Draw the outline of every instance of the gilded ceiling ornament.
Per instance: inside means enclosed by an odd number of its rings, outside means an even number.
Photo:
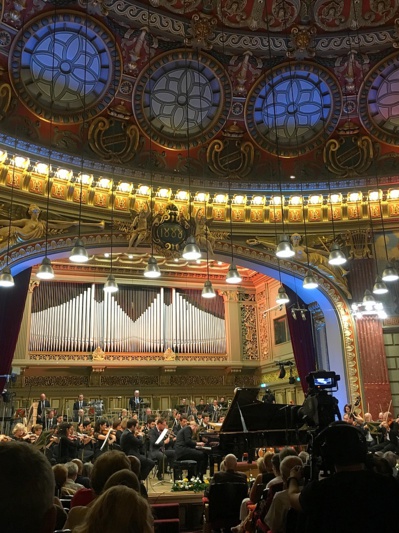
[[[313,45],[313,38],[316,33],[316,26],[294,26],[291,30],[291,34],[292,40],[286,55],[290,58],[302,59],[307,58],[313,58],[315,55],[315,49]]]
[[[0,84],[0,121],[4,119],[5,115],[6,116],[10,106],[12,93],[11,86],[7,83],[4,83]]]
[[[223,131],[224,140],[218,139],[210,142],[207,151],[207,162],[211,171],[220,176],[229,177],[233,175],[242,178],[246,176],[252,171],[254,159],[254,147],[252,143],[248,141],[243,141],[244,131],[239,128],[235,122]]]
[[[210,41],[211,37],[213,36],[214,30],[217,24],[217,19],[208,15],[201,13],[195,13],[192,17],[191,23],[191,27],[188,32],[188,36],[185,40],[185,44],[192,46],[202,48],[209,50],[213,47]]]
[[[371,240],[371,236],[372,236],[370,227],[365,229],[347,230],[345,236],[345,241],[348,248],[349,256],[350,258],[354,259],[373,258],[374,256],[372,251]]]
[[[99,117],[93,120],[90,126],[88,134],[88,140],[90,148],[103,160],[121,163],[126,163],[132,160],[136,155],[140,138],[137,126],[128,122],[129,114],[124,106],[120,105],[110,110],[109,114],[116,118],[108,119],[104,117]]]
[[[395,39],[393,43],[392,44],[394,48],[399,48],[399,18],[395,19]]]
[[[353,124],[348,121],[346,124],[346,130],[341,130],[342,135],[337,139],[331,139],[327,142],[323,151],[323,158],[328,170],[338,175],[343,178],[355,175],[361,175],[365,173],[372,163],[374,155],[373,144],[369,136],[353,134],[357,131],[352,128]]]

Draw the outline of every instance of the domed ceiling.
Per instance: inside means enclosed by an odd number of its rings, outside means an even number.
[[[137,183],[150,178],[159,184],[168,184],[176,189],[191,180],[191,185],[212,188],[224,187],[229,180],[242,190],[273,190],[278,184],[287,188],[321,189],[355,180],[358,187],[367,187],[379,174],[381,182],[391,182],[396,173],[399,139],[399,0],[366,0],[362,2],[291,0],[266,2],[234,0],[151,0],[148,4],[131,1],[45,2],[3,3],[0,27],[0,142],[7,150],[20,149],[30,156],[88,169],[95,174],[119,176]]]

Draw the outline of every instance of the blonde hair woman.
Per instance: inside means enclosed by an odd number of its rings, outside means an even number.
[[[132,489],[122,485],[111,488],[107,490],[92,504],[83,524],[74,528],[74,533],[113,533],[117,532],[130,533],[153,533],[153,520],[150,508],[146,500]]]

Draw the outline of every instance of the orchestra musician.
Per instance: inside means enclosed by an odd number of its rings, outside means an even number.
[[[142,405],[144,401],[142,397],[140,397],[140,393],[139,389],[134,391],[134,396],[129,399],[129,408],[131,412],[135,412],[139,413]]]
[[[45,392],[40,395],[40,401],[38,402],[37,413],[37,423],[45,424],[44,423],[44,422],[46,418],[46,409],[50,408],[50,404],[49,400],[47,400]]]
[[[199,404],[196,406],[198,413],[204,413],[202,412],[207,411],[207,407],[208,407],[203,398],[201,398]]]
[[[109,422],[105,419],[97,419],[94,429],[94,436],[95,440],[94,447],[94,460],[103,452],[108,451],[113,445],[116,441],[116,437],[115,433],[109,431]]]
[[[73,419],[74,423],[79,421],[79,416],[82,417],[84,416],[84,408],[88,406],[88,402],[84,399],[84,396],[85,395],[81,394],[78,396],[78,400],[74,402],[73,407]],[[82,414],[78,415],[80,410],[82,410],[83,416]]]
[[[195,437],[198,429],[196,422],[191,420],[188,425],[186,416],[182,416],[181,423],[182,428],[176,436],[175,448],[175,455],[176,461],[187,460],[193,460],[197,462],[197,469],[199,478],[202,479],[204,474],[205,475],[208,462],[208,455],[200,448],[204,447],[204,442],[198,442],[192,437]]]
[[[81,446],[81,440],[74,436],[74,429],[72,423],[64,422],[59,425],[57,433],[58,441],[58,463],[66,463],[78,457],[78,451]]]
[[[380,430],[382,437],[381,443],[375,445],[370,448],[370,451],[374,452],[381,451],[385,452],[388,451],[392,451],[398,454],[399,450],[398,438],[399,436],[399,424],[394,419],[392,413],[386,411],[383,416],[383,420],[380,425]]]
[[[12,431],[12,440],[14,440],[18,442],[24,442],[31,443],[37,440],[38,437],[33,433],[28,432],[26,427],[25,425],[21,423],[16,423]]]
[[[127,456],[132,455],[137,457],[140,461],[141,466],[140,473],[140,480],[145,480],[155,465],[155,462],[145,457],[141,452],[143,445],[143,435],[141,431],[139,431],[137,419],[130,419],[127,421],[126,428],[121,437],[121,449]]]
[[[158,418],[156,422],[156,426],[151,429],[148,434],[149,440],[149,454],[150,458],[157,461],[158,465],[157,477],[160,481],[162,479],[167,465],[172,467],[174,462],[175,454],[174,450],[172,449],[175,438],[171,435],[167,433],[163,439],[159,442],[158,441],[162,433],[165,429],[167,427],[166,422],[163,418]]]
[[[182,415],[176,410],[173,411],[174,415],[174,420],[171,428],[172,434],[173,432],[176,436],[179,431],[180,431],[181,427],[181,419]]]
[[[46,431],[51,430],[55,428],[57,424],[57,419],[56,419],[54,410],[50,410],[48,413],[43,425],[43,429],[44,427]]]

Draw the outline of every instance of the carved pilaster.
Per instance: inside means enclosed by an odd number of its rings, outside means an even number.
[[[242,326],[239,298],[239,294],[237,290],[232,290],[230,291],[224,291],[221,293],[223,297],[225,306],[225,319],[226,329],[227,351],[228,360],[232,362],[241,362],[242,340]]]

